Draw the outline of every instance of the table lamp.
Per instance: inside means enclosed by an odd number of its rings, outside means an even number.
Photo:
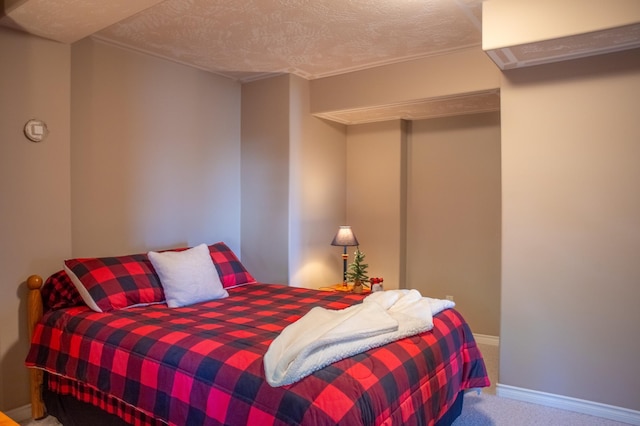
[[[342,256],[343,262],[343,285],[347,286],[346,285],[347,281],[347,262],[348,258],[347,249],[348,246],[358,246],[359,244],[357,239],[350,226],[340,226],[338,231],[331,243],[331,245],[336,246],[343,246],[343,252]]]

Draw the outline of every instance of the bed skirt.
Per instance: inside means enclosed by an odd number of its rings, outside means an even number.
[[[87,402],[81,401],[70,395],[62,395],[50,390],[46,385],[43,388],[43,400],[48,414],[57,418],[59,422],[66,426],[129,426],[136,423],[136,420],[129,423],[125,421],[121,418]],[[462,411],[464,396],[465,391],[460,391],[454,403],[434,426],[450,426],[460,415]],[[138,414],[146,418],[143,412]],[[47,382],[45,373],[45,384]],[[127,408],[134,410],[131,406]]]

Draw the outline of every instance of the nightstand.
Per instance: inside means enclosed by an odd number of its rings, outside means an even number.
[[[324,291],[338,292],[353,293],[353,284],[347,284],[346,286],[342,283],[341,283],[333,285],[324,287],[320,287],[319,290]],[[363,290],[361,294],[367,294],[371,292],[370,288],[365,286],[363,286]]]
[[[17,423],[11,419],[2,412],[0,410],[0,426],[18,426],[18,423]]]

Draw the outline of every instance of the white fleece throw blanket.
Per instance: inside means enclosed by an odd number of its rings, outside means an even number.
[[[359,304],[340,310],[331,310],[320,307],[315,307],[297,321],[287,326],[271,344],[264,357],[264,365],[267,382],[274,387],[291,384],[316,371],[334,362],[396,340],[426,331],[433,328],[432,316],[445,309],[455,306],[453,301],[422,297],[418,290],[390,290],[370,294]]]

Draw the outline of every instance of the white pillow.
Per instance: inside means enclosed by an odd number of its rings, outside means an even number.
[[[168,306],[172,308],[184,306],[200,302],[228,297],[228,293],[223,287],[206,243],[184,251],[148,252],[148,256],[160,279],[165,295]]]

